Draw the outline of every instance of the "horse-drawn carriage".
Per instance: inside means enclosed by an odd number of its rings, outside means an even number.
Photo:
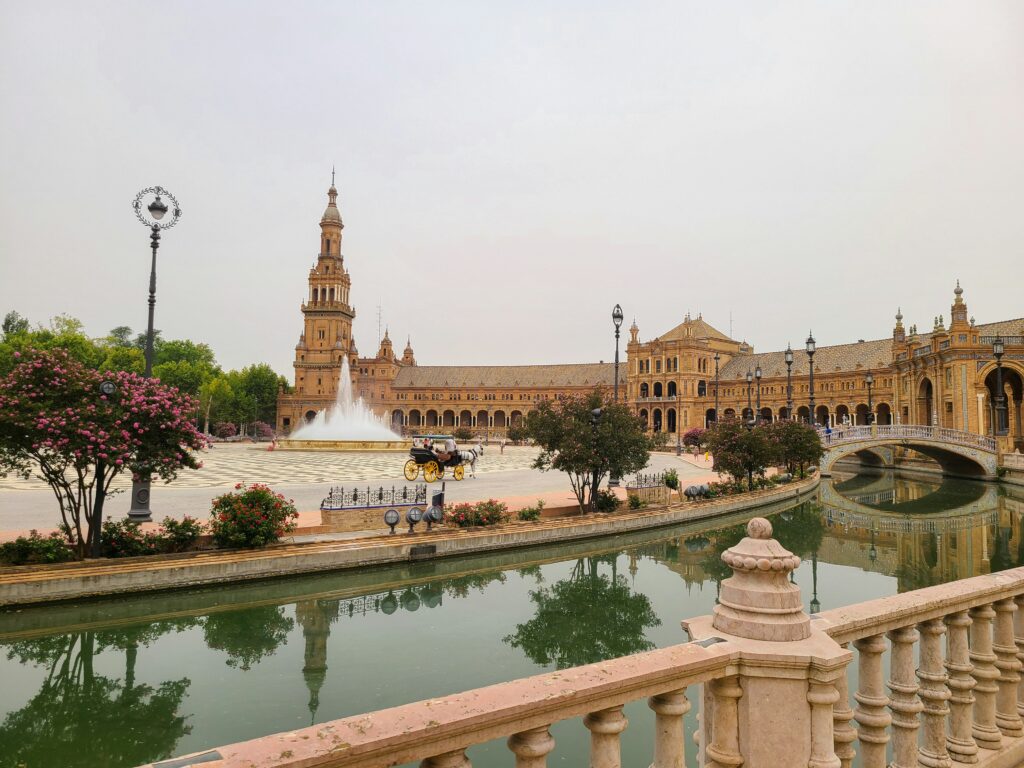
[[[404,465],[404,475],[407,480],[412,481],[416,480],[422,470],[424,480],[429,483],[444,478],[446,468],[451,468],[454,480],[461,481],[464,477],[467,464],[475,477],[475,462],[484,450],[479,443],[468,450],[455,450],[446,461],[442,461],[432,447],[435,443],[443,445],[446,440],[452,440],[452,435],[413,435],[413,444],[409,452],[410,457]]]

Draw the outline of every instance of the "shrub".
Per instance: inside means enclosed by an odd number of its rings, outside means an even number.
[[[463,528],[468,527],[492,525],[508,521],[510,516],[506,504],[492,499],[472,505],[465,503],[454,505],[448,512],[448,520],[456,526]]]
[[[232,422],[222,422],[216,424],[214,427],[214,434],[220,438],[227,438],[237,436],[237,427]]]
[[[194,518],[186,516],[180,521],[166,516],[162,522],[161,549],[166,552],[181,552],[191,549],[203,531],[203,524]]]
[[[253,434],[256,439],[261,440],[272,440],[275,436],[273,428],[267,423],[260,421],[256,421],[253,425]]]
[[[101,533],[101,554],[105,557],[115,558],[120,557],[131,557],[155,554],[161,551],[161,544],[160,537],[153,533],[145,533],[141,531],[140,523],[127,519],[117,521],[107,521],[102,524]]]
[[[517,516],[520,521],[538,521],[541,517],[542,512],[545,502],[539,499],[535,506],[525,508],[518,511]]]
[[[606,490],[599,490],[595,496],[594,503],[595,511],[607,513],[614,512],[620,505],[620,500],[613,492]]]
[[[456,440],[461,441],[470,441],[473,437],[473,432],[471,428],[467,426],[459,426],[454,430],[453,435]]]
[[[704,440],[706,430],[699,427],[694,427],[683,434],[682,441],[685,446],[700,446]]]
[[[669,488],[673,490],[678,490],[680,485],[678,474],[674,468],[670,468],[664,472],[663,477],[664,484]]]
[[[646,506],[646,503],[637,495],[630,495],[628,498],[629,508],[632,510],[637,510],[642,508]]]
[[[52,532],[46,536],[42,536],[36,530],[32,530],[28,537],[20,536],[13,541],[0,544],[0,562],[15,565],[34,563],[53,563],[67,561],[73,559],[74,555],[65,538],[59,532]]]
[[[276,542],[286,533],[295,529],[298,514],[292,501],[272,491],[268,486],[258,483],[247,486],[240,483],[235,486],[235,491],[227,493],[214,499],[209,527],[218,547],[235,548],[255,548]]]

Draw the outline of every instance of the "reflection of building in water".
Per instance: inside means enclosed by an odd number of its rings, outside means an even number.
[[[703,566],[713,549],[711,540],[700,534],[691,534],[667,540],[654,542],[635,548],[630,557],[646,557],[663,565],[681,577],[688,594],[694,586],[700,591],[711,579]]]
[[[327,643],[329,636],[331,623],[337,619],[339,614],[339,601],[312,600],[296,603],[296,618],[302,627],[305,642],[303,676],[310,695],[308,706],[311,716],[311,725],[314,721],[319,704],[319,693],[325,682],[327,670]]]

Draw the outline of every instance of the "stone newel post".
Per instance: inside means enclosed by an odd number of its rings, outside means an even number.
[[[803,608],[799,588],[787,579],[801,561],[772,538],[772,525],[764,518],[753,518],[747,525],[747,537],[721,556],[735,573],[722,584],[719,602],[712,615],[682,622],[693,641],[716,638],[733,644],[740,655],[733,674],[704,685],[700,735],[701,765],[752,768],[840,768],[833,741],[833,704],[840,699],[836,684],[853,655],[813,626]]]

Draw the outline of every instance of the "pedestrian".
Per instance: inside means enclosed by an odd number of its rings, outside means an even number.
[[[506,440],[503,436],[500,442],[500,453],[503,454],[504,449],[506,441]]]

